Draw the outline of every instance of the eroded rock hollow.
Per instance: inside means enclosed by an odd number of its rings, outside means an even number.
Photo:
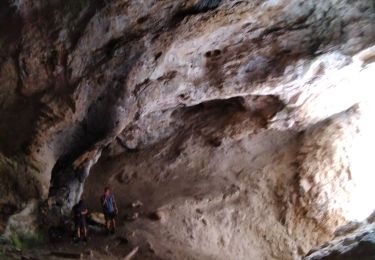
[[[58,219],[69,214],[72,206],[83,197],[92,211],[100,211],[99,197],[105,185],[111,186],[119,205],[119,231],[131,244],[140,248],[136,257],[143,259],[299,259],[312,249],[331,239],[336,229],[349,221],[363,221],[375,208],[368,198],[374,198],[371,148],[375,145],[373,119],[373,79],[375,71],[375,3],[371,0],[210,0],[63,0],[4,0],[0,4],[0,230],[7,238],[16,233],[21,237],[29,236]],[[37,212],[47,205],[50,216],[47,223]],[[109,259],[125,253],[120,242]],[[97,254],[104,254],[109,250],[104,245],[96,245]],[[138,201],[144,206],[135,209],[128,206]],[[20,225],[25,217],[29,222]]]

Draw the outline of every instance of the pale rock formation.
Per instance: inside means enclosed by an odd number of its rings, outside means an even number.
[[[137,256],[152,259],[298,259],[314,247],[330,239],[335,229],[347,221],[359,219],[374,210],[371,205],[353,209],[372,189],[366,180],[370,173],[362,165],[371,165],[371,157],[366,150],[374,144],[372,121],[373,76],[375,72],[375,9],[373,1],[367,0],[267,0],[248,1],[228,0],[107,0],[99,1],[77,0],[18,0],[0,2],[0,18],[4,25],[0,30],[0,206],[9,210],[0,213],[0,220],[4,221],[33,198],[52,201],[51,212],[66,214],[82,195],[93,210],[99,210],[98,197],[106,184],[111,185],[116,195],[122,220],[132,202],[139,200],[143,203],[138,218],[121,230],[132,232],[131,243],[139,245]],[[148,219],[153,212],[160,217]]]

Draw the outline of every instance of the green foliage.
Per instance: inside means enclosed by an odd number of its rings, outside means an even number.
[[[11,245],[15,247],[18,250],[22,250],[23,246],[23,244],[17,233],[12,233],[10,236],[10,241]]]
[[[44,239],[42,235],[38,234],[34,235],[26,236],[21,237],[20,235],[14,232],[14,233],[11,234],[9,240],[10,240],[10,244],[17,250],[21,251],[25,249],[30,249],[36,246],[41,245],[44,241]]]

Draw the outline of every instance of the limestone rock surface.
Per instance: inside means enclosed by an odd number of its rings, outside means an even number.
[[[373,192],[368,178],[371,159],[370,153],[360,153],[375,146],[372,124],[373,76],[375,72],[375,5],[373,0],[143,0],[4,0],[0,4],[0,172],[0,229],[4,231],[9,216],[20,211],[33,199],[53,201],[50,206],[57,215],[67,215],[74,204],[83,196],[92,211],[100,211],[99,198],[105,185],[111,185],[118,201],[120,232],[131,232],[130,242],[140,247],[137,256],[142,259],[298,259],[307,254],[311,248],[330,240],[336,227],[367,215],[374,209],[368,204],[360,209],[353,207]],[[125,223],[126,217],[136,213],[137,217],[132,223]],[[144,205],[139,208],[128,207],[138,199]],[[149,218],[154,211],[160,218],[156,221]]]

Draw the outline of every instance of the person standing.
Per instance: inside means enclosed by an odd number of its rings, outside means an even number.
[[[83,236],[82,241],[87,242],[87,226],[86,217],[88,213],[88,210],[83,200],[81,200],[73,207],[72,212],[74,220],[76,232],[76,236],[74,240],[75,242],[79,242],[79,239],[80,241],[82,234]]]
[[[105,187],[104,192],[104,193],[101,197],[101,203],[103,210],[104,215],[105,217],[106,227],[108,232],[114,234],[115,232],[116,226],[115,219],[118,213],[118,210],[114,196],[111,192],[109,187]]]

